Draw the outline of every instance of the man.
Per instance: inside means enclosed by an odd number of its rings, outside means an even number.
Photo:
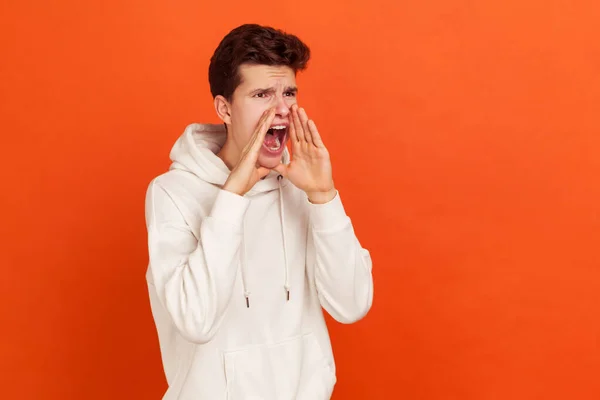
[[[152,181],[147,191],[146,210],[150,260],[147,275],[151,306],[158,333],[163,363],[169,387],[163,399],[200,400],[240,399],[249,400],[317,400],[330,399],[336,379],[334,359],[322,308],[340,323],[353,323],[366,315],[372,304],[373,290],[370,255],[358,242],[333,181],[329,154],[315,124],[297,104],[296,73],[305,69],[310,56],[309,48],[296,37],[271,28],[245,24],[230,32],[222,41],[211,58],[209,78],[215,109],[223,125],[189,125],[171,150],[170,170]],[[288,141],[292,151],[291,160],[286,148]]]

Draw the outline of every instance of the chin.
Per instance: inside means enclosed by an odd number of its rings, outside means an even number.
[[[260,156],[258,160],[258,164],[263,167],[267,168],[272,169],[279,165],[281,161],[281,157],[278,158],[265,156]]]
[[[284,141],[280,148],[276,150],[269,149],[264,144],[261,150],[258,159],[258,164],[263,167],[267,168],[272,169],[281,163],[286,142]]]

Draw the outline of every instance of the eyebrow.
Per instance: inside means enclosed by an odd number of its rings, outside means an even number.
[[[262,88],[253,90],[250,94],[250,95],[254,95],[260,93],[266,93],[270,94],[275,92],[276,89],[272,87],[268,88]],[[294,86],[289,86],[285,88],[284,92],[293,92],[294,94],[298,93],[298,88]]]

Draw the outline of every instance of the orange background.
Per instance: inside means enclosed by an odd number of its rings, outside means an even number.
[[[4,399],[159,399],[166,388],[144,280],[147,258],[143,207],[146,184],[168,167],[170,146],[189,122],[216,121],[207,83],[208,60],[219,40],[232,28],[246,21],[271,24],[297,34],[311,46],[314,56],[308,71],[300,76],[301,102],[315,119],[333,155],[335,178],[363,245],[370,249],[374,258],[375,302],[369,317],[354,326],[330,325],[340,377],[333,399],[545,399],[600,399],[600,123],[598,117],[600,106],[600,7],[596,1],[487,0],[349,1],[337,4],[312,0],[299,2],[103,1],[12,1],[0,5],[2,169],[1,277],[0,390]]]

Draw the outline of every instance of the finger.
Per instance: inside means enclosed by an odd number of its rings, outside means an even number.
[[[293,121],[293,114],[294,106],[293,106],[289,109],[291,110],[291,114],[289,118],[289,132],[290,140],[294,145],[299,140],[296,132],[295,125]]]
[[[269,114],[270,110],[265,110],[261,116],[254,131],[245,147],[244,148],[242,152],[243,155],[247,154],[253,146]]]
[[[275,115],[275,109],[273,108],[269,110],[269,111],[265,119],[262,124],[258,126],[255,132],[254,137],[254,141],[252,145],[251,150],[257,152],[259,151],[264,141],[266,134],[272,123],[274,119]]]
[[[272,108],[265,111],[256,126],[252,136],[252,142],[254,143],[258,138],[259,140],[262,134],[264,141],[264,135],[265,137],[270,125],[269,118],[273,119],[275,112],[276,111]]]
[[[312,141],[315,146],[319,148],[323,148],[325,147],[320,135],[317,129],[316,125],[313,120],[309,120],[308,122],[308,126],[311,133]]]
[[[308,125],[308,118],[306,112],[303,108],[300,108],[298,112],[301,124],[302,124],[303,131],[305,135],[305,139],[307,143],[312,143],[312,139]]]
[[[257,169],[259,177],[259,179],[261,179],[265,177],[269,174],[271,170],[269,168],[263,167],[258,167]]]
[[[287,177],[287,166],[281,163],[274,168],[272,169],[276,171],[284,177]]]
[[[292,114],[292,118],[296,135],[298,139],[298,142],[304,142],[305,140],[304,131],[302,127],[302,126],[298,112],[298,108],[297,105],[293,107]]]

